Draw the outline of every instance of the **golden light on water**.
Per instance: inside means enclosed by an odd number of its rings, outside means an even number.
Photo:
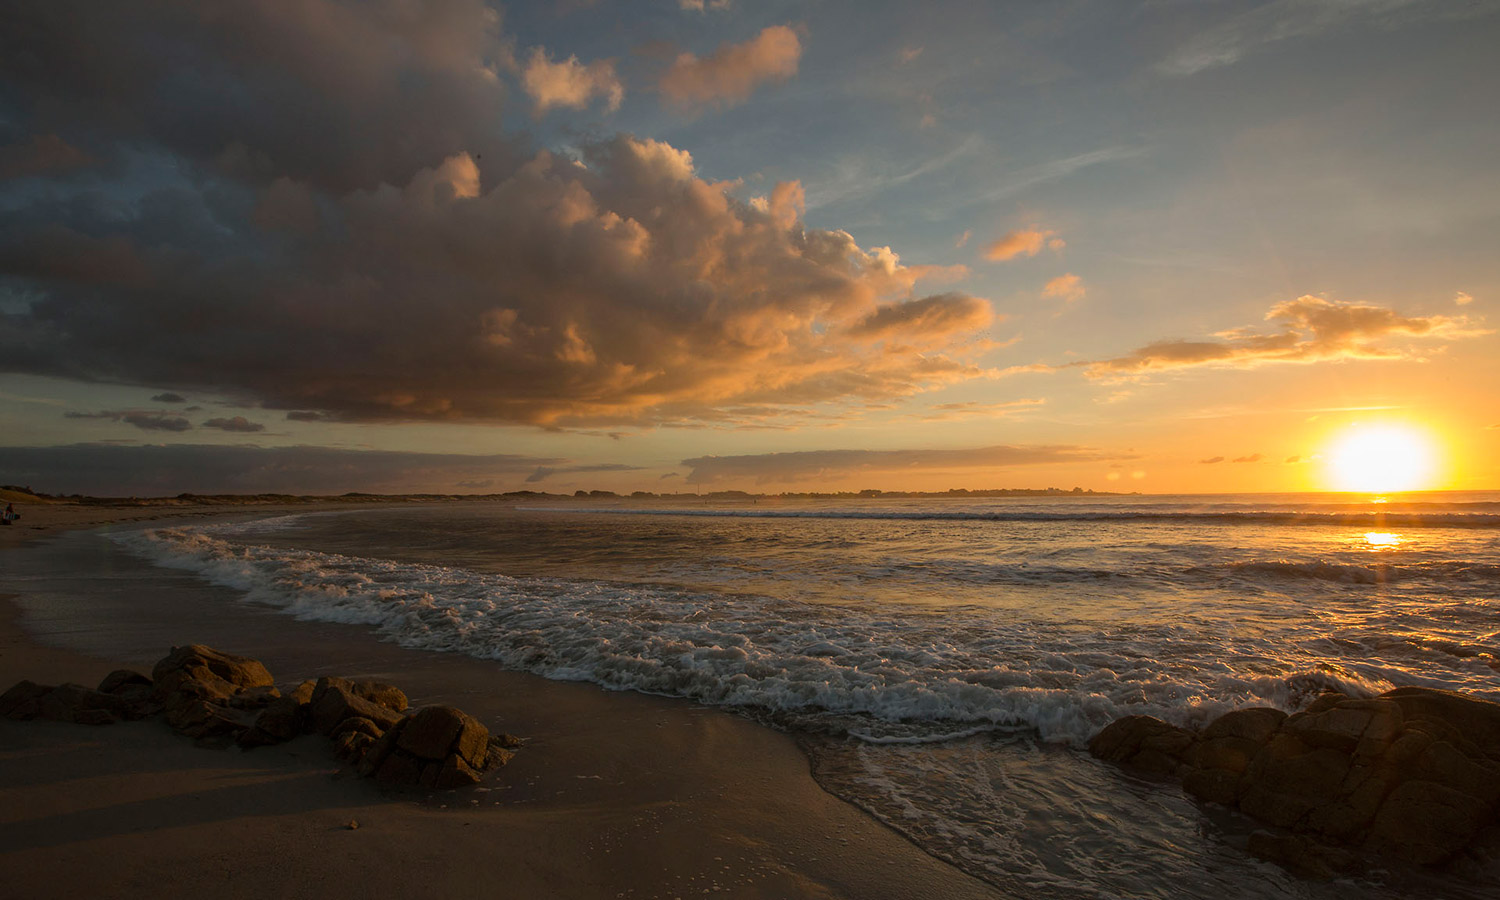
[[[1395,548],[1403,542],[1400,534],[1387,532],[1366,532],[1363,537],[1368,546],[1373,549]]]
[[[1367,493],[1380,493],[1419,490],[1430,487],[1435,477],[1435,454],[1432,439],[1420,429],[1407,425],[1383,424],[1354,426],[1337,438],[1326,454],[1329,479],[1338,490]]]

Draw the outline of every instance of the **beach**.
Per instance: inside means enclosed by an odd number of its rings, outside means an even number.
[[[384,791],[346,771],[319,736],[250,751],[199,748],[154,719],[94,728],[46,721],[0,723],[0,861],[9,893],[28,897],[111,896],[445,896],[498,890],[526,897],[672,897],[711,894],[748,897],[998,897],[998,890],[923,852],[899,834],[819,787],[793,738],[731,714],[683,701],[538,678],[460,655],[403,651],[365,629],[292,620],[225,602],[224,589],[185,581],[148,598],[121,596],[123,588],[95,587],[93,610],[59,609],[20,591],[6,596],[0,618],[0,682],[93,683],[118,666],[145,671],[174,644],[200,642],[263,660],[281,684],[328,674],[379,678],[404,688],[416,706],[448,702],[528,742],[512,762],[474,789],[449,793]],[[5,530],[0,559],[15,574],[25,539],[147,517],[220,517],[248,510],[25,506],[21,523]],[[120,572],[88,572],[81,561],[72,578],[119,578]]]

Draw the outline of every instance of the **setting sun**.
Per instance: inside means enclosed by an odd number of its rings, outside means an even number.
[[[1355,426],[1337,439],[1328,453],[1330,479],[1339,490],[1377,493],[1416,490],[1430,487],[1434,474],[1434,451],[1430,437],[1416,428],[1399,425],[1380,425],[1376,426]]]

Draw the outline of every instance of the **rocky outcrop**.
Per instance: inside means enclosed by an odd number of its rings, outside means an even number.
[[[112,671],[95,690],[74,684],[50,686],[23,680],[0,696],[0,715],[19,720],[42,718],[97,725],[161,712],[170,727],[198,741],[223,744],[235,741],[245,749],[286,741],[305,733],[320,733],[332,739],[334,753],[383,785],[417,785],[445,790],[479,782],[484,772],[507,763],[522,741],[510,735],[491,735],[479,721],[455,708],[436,705],[409,713],[407,695],[388,683],[328,677],[303,682],[283,694],[260,661],[224,653],[199,644],[176,648],[155,666],[152,678],[127,670]]]
[[[1217,718],[1197,734],[1146,716],[1127,716],[1104,729],[1089,744],[1093,755],[1149,774],[1181,777],[1184,789],[1201,800],[1223,804],[1282,831],[1259,832],[1250,840],[1250,851],[1301,874],[1322,877],[1351,870],[1358,853],[1422,864],[1442,863],[1464,849],[1488,826],[1500,823],[1500,704],[1446,691],[1407,686],[1370,699],[1331,693],[1322,696],[1293,716],[1268,708],[1238,710]]]
[[[512,755],[505,747],[503,739],[491,738],[486,728],[472,717],[453,707],[435,706],[421,709],[385,732],[363,752],[359,762],[360,773],[387,785],[413,785],[446,789],[477,783],[484,771],[507,763]]]

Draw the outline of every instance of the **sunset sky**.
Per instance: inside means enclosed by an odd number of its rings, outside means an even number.
[[[0,480],[45,491],[137,494],[220,491],[795,490],[1050,487],[1163,492],[1330,490],[1331,447],[1352,432],[1382,427],[1420,436],[1434,456],[1423,487],[1500,488],[1500,52],[1500,2],[1433,0],[868,3],[753,0],[552,0],[536,3],[297,0],[100,2],[21,0],[7,4],[0,33]]]

